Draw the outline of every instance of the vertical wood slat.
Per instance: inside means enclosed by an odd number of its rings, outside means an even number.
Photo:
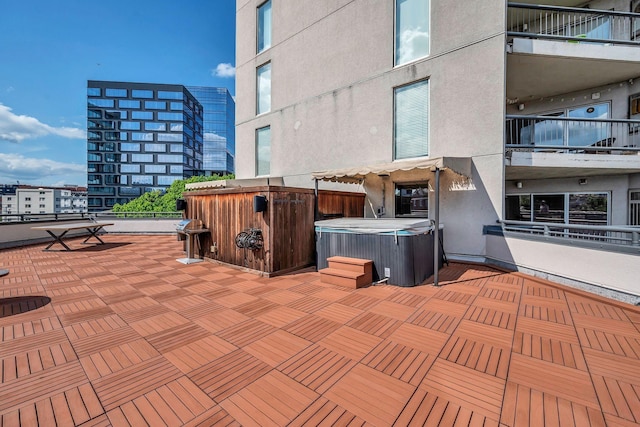
[[[272,186],[256,187],[214,189],[185,192],[183,196],[187,202],[185,213],[186,218],[203,220],[203,225],[211,231],[201,236],[202,255],[205,257],[271,274],[290,271],[315,264],[314,213],[314,190],[308,189]],[[364,212],[364,194],[321,190],[318,195],[319,217],[362,217]],[[235,244],[236,235],[250,228],[259,228],[262,232],[264,243],[263,249],[253,251],[239,248]],[[255,213],[253,207],[254,196],[267,196],[267,212]],[[212,253],[211,247],[214,242],[217,247],[217,253]]]

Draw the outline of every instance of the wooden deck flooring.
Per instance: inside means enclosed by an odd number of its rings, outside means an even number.
[[[42,252],[43,245],[0,251],[0,266],[11,272],[0,279],[0,426],[204,426],[208,425],[277,426],[339,425],[520,426],[628,426],[640,424],[640,310],[636,307],[589,295],[516,273],[507,273],[486,267],[453,263],[440,272],[442,287],[424,286],[405,288],[383,285],[351,290],[320,283],[318,273],[309,271],[270,279],[212,263],[181,265],[181,243],[168,236],[106,236],[104,246],[82,246],[79,240],[70,240],[72,252]]]

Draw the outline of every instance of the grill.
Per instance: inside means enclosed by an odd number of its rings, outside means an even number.
[[[176,227],[176,231],[179,233],[183,233],[188,234],[190,231],[203,229],[203,224],[201,220],[197,219],[184,219],[179,222]]]
[[[176,259],[183,264],[189,264],[203,261],[200,257],[200,252],[201,246],[200,239],[200,235],[209,231],[209,230],[205,228],[201,220],[197,219],[183,219],[176,225],[176,229],[178,240],[186,240],[185,244],[186,258]]]

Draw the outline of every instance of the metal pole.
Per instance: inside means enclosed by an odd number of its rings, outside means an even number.
[[[439,255],[440,251],[439,244],[439,220],[440,198],[440,169],[436,167],[435,172],[435,189],[434,212],[434,230],[433,234],[434,240],[434,286],[439,286]]]
[[[314,193],[314,221],[319,219],[318,218],[318,179],[314,179],[315,184]]]

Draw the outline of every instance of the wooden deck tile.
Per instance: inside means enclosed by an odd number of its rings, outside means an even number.
[[[190,372],[208,363],[213,360],[231,352],[237,349],[237,347],[218,337],[209,335],[199,340],[182,345],[171,351],[164,353],[164,357],[171,362],[184,373]]]
[[[284,361],[292,357],[310,345],[312,343],[288,332],[280,330],[276,330],[275,332],[249,344],[242,348],[248,353],[273,367],[277,366]]]
[[[415,349],[389,341],[385,341],[380,344],[363,359],[362,363],[385,374],[410,384],[417,387],[422,381],[435,358],[435,357]]]
[[[0,281],[0,426],[27,425],[113,426],[162,425],[424,425],[447,426],[592,425],[627,426],[640,424],[640,309],[586,294],[520,273],[506,273],[482,265],[453,263],[441,269],[441,288],[426,284],[408,289],[383,284],[350,291],[320,282],[318,273],[310,270],[269,279],[215,263],[183,265],[174,260],[183,255],[181,243],[165,236],[104,236],[109,245],[103,251],[43,252],[41,245],[0,251],[11,273]]]
[[[363,365],[356,365],[323,395],[355,415],[375,425],[391,425],[415,390],[415,387]]]
[[[175,380],[181,375],[180,371],[162,357],[156,357],[95,380],[93,383],[100,400],[107,411],[112,409],[136,398],[168,382]]]
[[[318,345],[314,345],[307,348],[300,352],[295,356],[281,364],[277,369],[292,378],[309,388],[319,393],[323,393],[337,381],[356,364],[354,361],[339,354]]]
[[[586,406],[597,408],[598,404],[594,388],[589,374],[586,372],[550,363],[530,357],[523,356],[517,354],[512,354],[509,375],[509,380],[522,385]]]
[[[365,421],[346,410],[333,402],[321,397],[315,401],[297,416],[288,426],[293,427],[315,426],[322,427],[327,427],[339,425],[350,426],[364,426],[368,424]]]
[[[483,416],[498,421],[500,414],[505,381],[492,375],[487,374],[440,359],[437,359],[427,374],[419,388],[440,397],[464,407]]]
[[[188,376],[197,386],[205,392],[218,403],[245,387],[271,370],[267,364],[257,359],[243,350],[239,349],[214,360],[188,374]]]
[[[356,361],[360,360],[382,341],[382,339],[346,326],[344,326],[322,339],[319,344],[326,348]]]
[[[223,401],[220,405],[234,418],[244,425],[279,426],[285,425],[292,420],[318,397],[317,393],[313,392],[297,382],[277,371],[272,371]]]
[[[318,341],[341,327],[342,325],[336,322],[311,314],[308,315],[293,322],[284,327],[283,330],[284,330],[309,341],[314,342]]]

